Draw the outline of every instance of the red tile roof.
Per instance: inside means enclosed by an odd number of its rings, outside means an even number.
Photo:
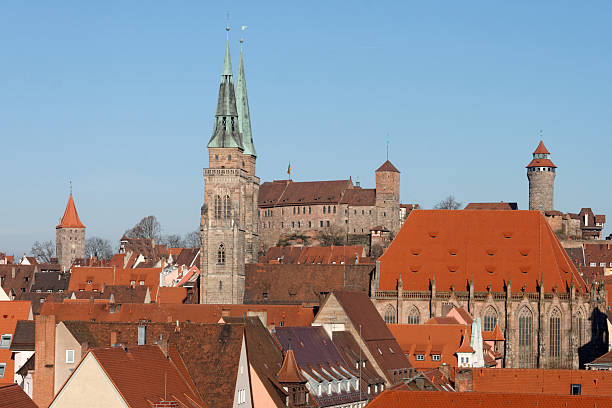
[[[280,180],[282,181],[267,182],[263,183],[260,187],[258,199],[258,204],[260,208],[268,208],[276,206],[301,205],[310,205],[339,203],[341,201],[343,194],[347,189],[352,188],[352,182],[348,180],[320,181],[304,182],[294,182],[290,180]]]
[[[557,166],[549,159],[544,159],[534,158],[526,167],[526,168],[539,167],[547,167],[556,168]]]
[[[168,358],[157,345],[141,345],[125,349],[121,347],[91,349],[90,353],[94,356],[117,390],[131,408],[150,408],[152,403],[163,401],[177,401],[186,407],[202,407],[206,406],[196,389],[191,378],[184,377],[188,372],[180,358]],[[73,373],[78,373],[78,366]]]
[[[355,264],[357,259],[363,259],[366,254],[364,246],[335,246],[313,247],[298,247],[288,246],[282,247],[276,246],[268,249],[267,253],[259,258],[259,263],[267,263],[278,262],[284,264]]]
[[[0,408],[38,408],[38,407],[23,390],[19,385],[15,384],[0,386]],[[13,373],[11,371],[10,376],[12,377]]]
[[[183,287],[159,287],[157,295],[157,303],[165,303],[180,304],[184,303],[187,297],[187,288]]]
[[[14,335],[17,324],[19,320],[27,320],[31,318],[31,303],[28,301],[0,301],[0,334],[7,334]],[[7,347],[6,349],[0,349],[0,363],[5,363],[5,374],[3,378],[0,378],[0,384],[13,383],[14,365],[14,361],[12,358],[12,351]]]
[[[502,369],[488,368],[472,369],[473,392],[489,392],[549,394],[566,395],[570,394],[571,384],[581,384],[581,396],[601,396],[612,397],[612,376],[608,371],[582,370],[522,369],[516,369],[506,368]],[[612,399],[608,399],[612,406]]]
[[[395,290],[400,272],[404,271],[403,290],[428,291],[431,283],[435,278],[437,290],[447,291],[452,287],[456,290],[465,290],[473,278],[476,291],[484,292],[488,289],[495,292],[503,292],[510,279],[513,291],[519,291],[524,287],[527,292],[536,293],[539,280],[543,277],[545,291],[551,293],[555,287],[560,292],[568,292],[572,278],[578,292],[588,292],[586,285],[542,214],[538,211],[490,211],[438,210],[414,210],[408,218],[386,252],[380,258],[380,290]]]
[[[550,153],[547,149],[543,143],[543,141],[540,141],[536,149],[533,153],[534,154],[550,154]]]
[[[393,172],[400,173],[398,169],[388,160],[387,160],[375,171],[378,172]]]
[[[505,339],[498,325],[496,323],[494,330],[492,331],[484,331],[482,332],[482,336],[484,341],[505,341]]]
[[[539,408],[543,407],[550,408],[595,408],[612,407],[612,402],[609,398],[603,397],[563,396],[557,395],[490,393],[468,392],[416,391],[404,391],[386,390],[368,404],[368,408],[392,408],[415,407],[427,408],[431,407],[466,408],[486,407],[491,408]]]
[[[282,366],[277,375],[279,382],[284,383],[301,383],[307,381],[302,375],[297,365],[294,354],[292,349],[288,349],[285,355]]]
[[[73,291],[103,291],[104,287],[110,285],[145,286],[149,287],[152,301],[155,301],[158,292],[160,275],[162,268],[127,268],[125,269],[117,267],[73,267],[71,275],[68,290]]]
[[[65,212],[59,224],[56,228],[85,228],[85,227],[80,220],[77,213],[72,194],[71,193],[66,207]]]
[[[517,203],[501,202],[492,202],[490,203],[470,203],[463,209],[468,210],[517,210]]]
[[[376,189],[365,189],[358,187],[354,187],[356,188],[346,190],[341,201],[342,204],[347,204],[350,206],[376,206]]]

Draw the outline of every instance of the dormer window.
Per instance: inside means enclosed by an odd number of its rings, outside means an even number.
[[[424,361],[425,357],[425,355],[423,354],[416,354],[416,360],[419,361]]]
[[[10,347],[12,336],[11,334],[3,334],[0,338],[0,348],[4,348],[7,349]]]

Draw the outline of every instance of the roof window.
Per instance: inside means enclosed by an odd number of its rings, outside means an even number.
[[[416,360],[419,361],[424,361],[425,357],[425,355],[423,354],[416,354]]]

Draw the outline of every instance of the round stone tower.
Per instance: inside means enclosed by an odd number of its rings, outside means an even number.
[[[533,155],[533,160],[526,166],[527,170],[527,175],[529,182],[529,210],[550,211],[554,210],[554,182],[556,171],[556,167],[550,159],[550,153],[547,149],[541,140]]]

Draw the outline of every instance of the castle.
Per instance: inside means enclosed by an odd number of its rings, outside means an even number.
[[[200,229],[201,241],[201,254],[200,303],[242,303],[244,294],[245,278],[245,264],[256,261],[258,241],[257,207],[259,188],[259,178],[255,175],[256,153],[253,142],[242,51],[241,50],[236,88],[234,88],[232,68],[229,47],[229,27],[227,32],[225,56],[222,71],[213,133],[208,144],[209,167],[203,170],[205,186],[204,193],[204,203],[201,209]]]

